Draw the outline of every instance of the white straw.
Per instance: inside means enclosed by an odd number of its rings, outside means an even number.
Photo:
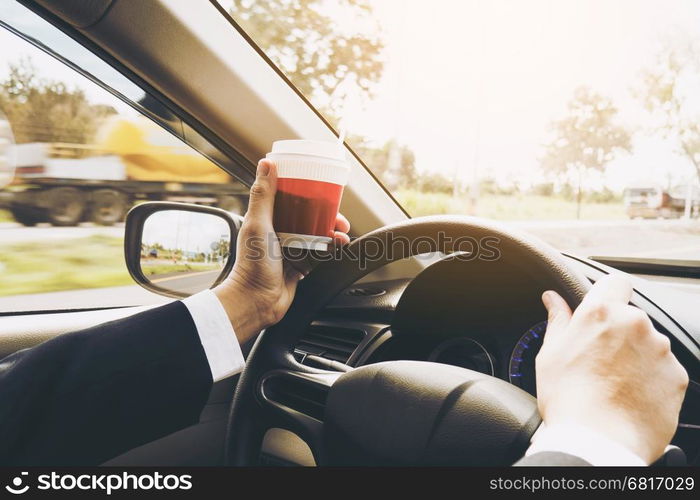
[[[340,144],[341,148],[345,140],[346,134],[346,129],[345,125],[342,125],[339,133],[338,140],[339,146]]]

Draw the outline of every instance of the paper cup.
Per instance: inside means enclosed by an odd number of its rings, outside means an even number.
[[[348,180],[350,167],[346,160],[344,147],[337,142],[302,140],[282,140],[273,143],[272,151],[265,156],[276,164],[278,175],[277,192],[274,209],[274,227],[282,246],[294,248],[326,251],[331,243],[343,190]]]

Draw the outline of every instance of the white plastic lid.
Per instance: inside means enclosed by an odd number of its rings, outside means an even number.
[[[343,145],[335,141],[299,140],[278,140],[273,143],[271,153],[278,154],[289,154],[311,156],[326,158],[342,161],[346,160],[345,150]]]
[[[273,142],[272,151],[265,156],[276,164],[279,178],[291,178],[327,182],[342,185],[347,185],[351,165],[346,160],[344,147],[336,141],[292,140],[282,140]]]

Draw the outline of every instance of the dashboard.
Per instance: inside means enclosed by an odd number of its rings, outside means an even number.
[[[331,363],[347,364],[354,367],[388,360],[422,360],[459,366],[501,378],[536,396],[535,358],[542,344],[546,330],[546,312],[540,298],[543,291],[551,287],[545,278],[533,275],[528,270],[501,261],[498,266],[480,268],[451,257],[445,257],[411,278],[385,281],[366,281],[354,284],[336,297],[316,320],[295,351],[296,358],[303,363],[332,369]],[[684,449],[691,463],[700,464],[700,325],[692,313],[696,297],[680,297],[671,288],[634,278],[635,293],[631,302],[648,313],[657,329],[671,338],[673,351],[689,373],[691,379],[674,443]],[[578,267],[592,282],[612,269],[584,259],[568,257],[571,265]]]
[[[367,364],[382,361],[405,359],[429,361],[457,366],[500,378],[518,386],[536,397],[535,358],[541,346],[546,328],[546,321],[540,321],[524,328],[519,325],[509,328],[485,327],[465,332],[452,332],[448,330],[435,330],[424,336],[414,335],[398,335],[392,337],[392,342],[385,342],[381,347],[374,351],[363,364]]]

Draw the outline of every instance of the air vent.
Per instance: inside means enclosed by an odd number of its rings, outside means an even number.
[[[309,354],[322,357],[331,360],[346,363],[350,357],[362,341],[365,335],[365,331],[355,329],[314,324],[310,328],[302,338],[294,351],[296,359],[303,363],[304,358]]]
[[[386,290],[376,287],[354,287],[346,291],[347,295],[358,297],[364,297],[379,296],[385,294]]]

